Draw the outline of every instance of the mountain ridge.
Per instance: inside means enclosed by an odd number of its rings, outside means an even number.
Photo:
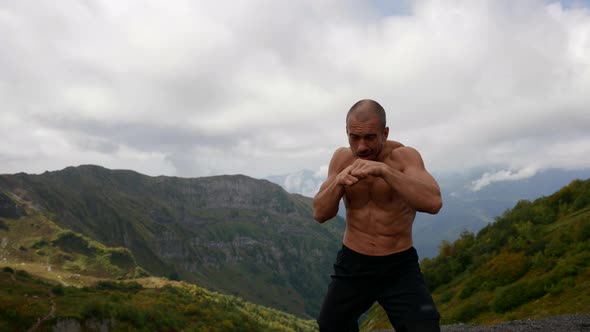
[[[13,175],[0,175],[0,190],[14,197],[24,204],[39,208],[61,226],[110,246],[128,247],[134,255],[139,265],[155,275],[178,278],[191,282],[196,282],[211,289],[241,296],[249,300],[307,317],[315,316],[319,308],[322,293],[328,282],[332,260],[340,245],[344,224],[342,220],[319,226],[313,219],[311,199],[300,195],[289,194],[276,184],[242,175],[217,176],[204,178],[152,177],[128,170],[110,170],[96,165],[86,165],[35,175],[20,173]]]

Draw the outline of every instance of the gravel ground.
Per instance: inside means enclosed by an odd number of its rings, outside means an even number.
[[[556,316],[538,320],[518,320],[500,323],[495,325],[484,325],[462,324],[445,325],[441,327],[441,332],[492,332],[490,331],[498,332],[502,331],[513,332],[520,331],[524,332],[535,331],[558,331],[575,332],[590,331],[590,315],[564,315],[562,316]]]

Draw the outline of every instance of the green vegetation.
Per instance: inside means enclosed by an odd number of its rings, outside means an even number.
[[[335,255],[338,250],[344,227],[342,218],[320,226],[313,220],[311,198],[289,194],[278,185],[240,175],[187,179],[171,177],[149,177],[132,171],[112,170],[89,165],[35,175],[24,174],[0,175],[0,192],[23,208],[28,215],[19,219],[0,219],[0,233],[10,238],[10,261],[43,263],[76,274],[109,278],[131,278],[146,274],[196,283],[209,289],[242,297],[249,301],[283,310],[307,318],[317,316],[323,295],[322,289],[326,289]],[[51,235],[17,222],[25,220],[46,228],[42,221],[50,219],[55,229],[47,230]]]
[[[141,279],[130,282],[101,281],[93,286],[80,288],[52,284],[32,276],[25,271],[5,267],[0,274],[0,331],[25,330],[34,325],[38,318],[45,317],[55,307],[54,316],[42,322],[40,331],[50,331],[53,327],[67,321],[83,325],[99,322],[108,326],[111,331],[250,331],[313,331],[317,329],[315,322],[302,320],[292,315],[246,302],[236,297],[223,295],[186,283],[172,283],[159,279]]]
[[[559,314],[590,313],[590,180],[576,180],[552,195],[532,201],[521,201],[477,234],[465,232],[454,242],[442,242],[438,257],[421,261],[422,270],[442,317],[442,324],[465,322],[485,324],[518,318],[541,318]],[[391,327],[381,308],[373,308],[363,324],[363,331]]]
[[[6,228],[0,230],[0,235],[7,245],[0,249],[0,259],[10,262],[29,264],[33,263],[44,267],[47,273],[54,269],[61,270],[81,275],[85,275],[103,278],[112,278],[123,279],[149,275],[138,266],[133,255],[128,249],[119,247],[107,247],[96,241],[69,230],[64,230],[53,222],[42,215],[36,214],[31,214],[16,220],[7,219],[3,220]]]

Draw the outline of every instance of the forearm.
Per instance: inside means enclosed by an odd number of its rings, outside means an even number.
[[[335,178],[322,188],[314,198],[314,202],[313,206],[314,210],[314,219],[320,223],[322,223],[336,216],[338,209],[339,203],[344,194],[344,187]]]
[[[399,193],[406,202],[416,211],[434,214],[438,213],[442,206],[442,199],[440,189],[436,183],[430,183],[404,173],[387,166],[384,166],[382,173],[382,177],[395,191]]]

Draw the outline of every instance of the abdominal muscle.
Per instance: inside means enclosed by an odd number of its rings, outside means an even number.
[[[412,226],[416,212],[398,197],[386,203],[381,201],[377,203],[373,200],[369,199],[363,202],[356,201],[352,204],[349,203],[345,195],[345,201],[347,208],[347,224],[344,236],[343,243],[349,248],[362,254],[373,256],[383,256],[409,249],[413,245],[412,238]]]

